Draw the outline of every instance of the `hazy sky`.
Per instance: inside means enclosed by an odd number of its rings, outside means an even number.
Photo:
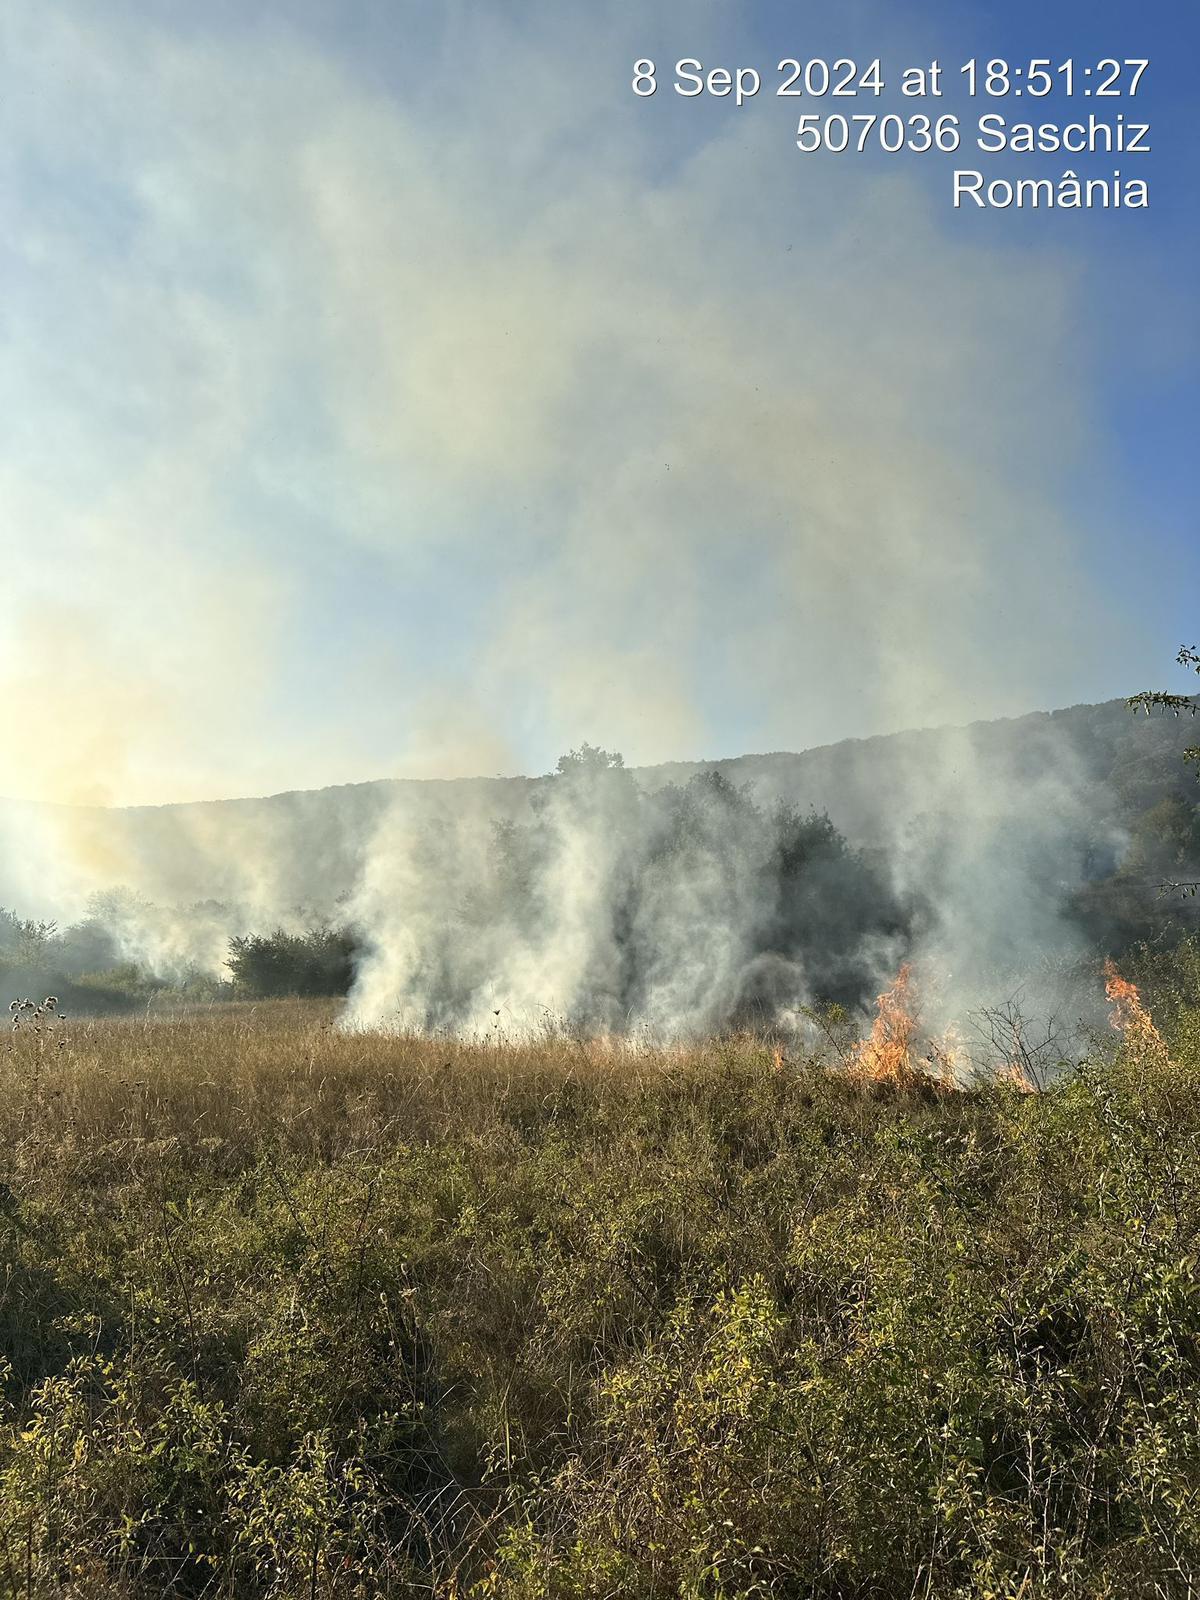
[[[1170,657],[1198,634],[1200,544],[1195,527],[1197,178],[1191,81],[1200,27],[1174,3],[1002,4],[531,3],[2,1],[0,16],[0,534],[9,589],[0,634],[0,690],[7,713],[0,794],[121,802],[244,794],[383,776],[539,771],[583,738],[621,749],[631,763],[806,746],[841,737],[1099,699],[1174,680]],[[888,76],[938,56],[953,83],[967,57],[1151,57],[1139,99],[1103,107],[1154,124],[1152,156],[804,156],[794,148],[796,100],[691,101],[668,92],[676,58],[772,71],[782,55],[881,55]],[[955,164],[999,176],[1059,175],[1071,161],[1081,176],[1147,176],[1150,212],[954,212],[949,193]],[[631,94],[632,62],[655,57],[664,86],[652,100]],[[945,110],[1027,116],[1019,101],[965,103],[956,89]],[[1086,116],[1098,103],[1047,100],[1036,120]],[[915,109],[891,95],[868,110]]]

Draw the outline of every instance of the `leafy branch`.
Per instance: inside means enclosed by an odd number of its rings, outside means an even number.
[[[1144,691],[1128,698],[1127,703],[1131,709],[1144,711],[1148,716],[1154,708],[1177,716],[1185,713],[1194,717],[1200,712],[1200,698],[1160,691]],[[1182,647],[1175,658],[1180,665],[1190,666],[1200,674],[1200,650],[1196,647]],[[1184,759],[1194,762],[1200,762],[1200,746],[1192,746],[1184,752]]]

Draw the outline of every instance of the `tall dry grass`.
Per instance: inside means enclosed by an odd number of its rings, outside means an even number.
[[[1200,1557],[1200,1024],[1193,970],[1177,963],[1163,990],[1161,1034],[1114,1031],[1090,1063],[1040,1096],[1000,1083],[951,1094],[919,1080],[877,1083],[745,1036],[663,1053],[555,1038],[521,1046],[344,1034],[319,1002],[226,1006],[13,1034],[0,1051],[0,1596],[383,1596],[632,1597],[1193,1595]]]

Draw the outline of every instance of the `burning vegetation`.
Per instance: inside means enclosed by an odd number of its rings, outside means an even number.
[[[1112,1009],[1110,1020],[1112,1028],[1121,1033],[1128,1048],[1136,1057],[1149,1056],[1164,1061],[1168,1058],[1167,1047],[1143,1002],[1137,986],[1121,977],[1112,961],[1108,960],[1104,963],[1105,992]]]
[[[904,962],[890,985],[875,999],[876,1014],[868,1034],[851,1046],[845,1063],[848,1076],[861,1082],[903,1090],[930,1086],[949,1093],[979,1081],[981,1067],[971,1056],[954,1026],[933,1037],[922,1028],[912,963]],[[1028,1095],[1044,1090],[1047,1055],[1052,1056],[1056,1037],[1049,1031],[1039,1045],[1030,1044],[1027,1021],[1014,1004],[982,1013],[987,1025],[984,1035],[987,1052],[986,1077]],[[1105,994],[1111,1008],[1110,1022],[1134,1057],[1168,1061],[1168,1049],[1135,984],[1121,977],[1111,959],[1104,961]]]
[[[913,1050],[918,1030],[918,1019],[913,1007],[911,963],[905,962],[892,983],[876,1000],[877,1014],[869,1034],[853,1050],[850,1068],[851,1075],[866,1082],[900,1088],[911,1088],[928,1080],[927,1063],[919,1063]]]

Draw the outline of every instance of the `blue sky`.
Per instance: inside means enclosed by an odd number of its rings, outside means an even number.
[[[1198,20],[1172,6],[690,4],[133,4],[12,0],[0,25],[8,81],[0,110],[0,531],[12,580],[0,675],[23,736],[0,761],[0,792],[74,800],[147,801],[256,792],[398,774],[540,771],[585,737],[642,762],[777,748],[1113,696],[1174,678],[1173,653],[1195,639],[1200,556],[1195,527],[1197,153],[1188,131]],[[1020,101],[965,101],[956,69],[967,57],[1150,57],[1138,100],[1103,107],[1153,124],[1151,156],[1070,157],[1080,175],[1146,175],[1148,212],[952,211],[949,176],[956,162],[995,176],[1058,176],[1065,157],[801,155],[793,146],[797,103],[763,94],[748,106],[629,92],[635,58],[735,66],[820,55],[881,56],[888,76],[937,56],[954,87],[937,110],[1028,116]],[[1038,101],[1036,121],[1085,117],[1097,102]]]

